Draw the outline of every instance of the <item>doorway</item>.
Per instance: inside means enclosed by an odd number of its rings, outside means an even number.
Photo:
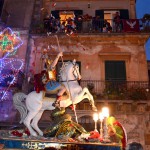
[[[74,19],[75,16],[73,11],[60,11],[59,14],[61,23],[64,21],[68,20],[68,18]]]
[[[112,28],[114,27],[114,23],[113,20],[115,16],[116,12],[120,12],[116,10],[112,11],[104,11],[104,20],[107,20],[110,24]]]

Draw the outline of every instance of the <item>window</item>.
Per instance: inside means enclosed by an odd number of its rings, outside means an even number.
[[[74,18],[75,16],[73,11],[60,11],[59,16],[60,16],[60,20],[63,21],[65,21],[69,18]]]
[[[126,81],[126,70],[125,61],[105,61],[105,80],[108,81]]]
[[[117,11],[104,11],[104,19],[108,21],[109,22],[112,27],[113,25],[113,20],[115,16],[116,12],[119,12]]]
[[[92,131],[94,126],[93,118],[90,116],[85,115],[85,116],[80,117],[79,119],[79,123],[83,126],[85,127],[83,128],[87,131]]]
[[[73,16],[74,19],[75,16],[79,16],[83,14],[83,11],[82,10],[69,10],[69,11],[68,10],[54,10],[54,11],[51,11],[52,16],[54,16],[57,20],[58,18],[62,17],[62,18],[66,18],[66,19],[71,16],[70,15]],[[74,15],[76,15],[74,16]],[[66,17],[67,17],[67,18]]]
[[[100,16],[101,19],[113,19],[116,12],[119,12],[121,20],[122,19],[129,19],[129,11],[126,9],[122,9],[118,10],[96,10],[95,12],[95,16]]]

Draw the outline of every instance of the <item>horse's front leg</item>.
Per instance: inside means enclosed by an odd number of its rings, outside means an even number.
[[[84,86],[83,91],[88,94],[89,98],[90,101],[94,102],[94,99],[92,95],[89,91],[87,87],[85,87]]]
[[[89,99],[89,95],[87,94],[86,93],[83,97],[83,99],[86,99],[86,97],[89,101],[91,106],[92,106],[92,110],[95,111],[97,111],[97,109],[94,103],[95,102],[93,102]]]
[[[38,124],[39,121],[43,113],[43,110],[39,111],[33,119],[31,123],[31,126],[38,132],[40,136],[43,136],[43,132],[39,129]]]
[[[91,105],[92,105],[92,109],[93,111],[97,111],[97,109],[95,105],[93,96],[92,95],[89,91],[87,87],[84,87],[83,90],[88,96],[90,98],[88,98]]]
[[[83,100],[83,99],[87,98],[92,106],[92,110],[95,111],[97,111],[97,109],[94,103],[94,101],[93,97],[90,93],[88,89],[85,87],[86,88],[82,88],[84,89],[79,93],[76,95],[72,96],[73,100],[73,102],[76,102],[73,104],[76,104]]]

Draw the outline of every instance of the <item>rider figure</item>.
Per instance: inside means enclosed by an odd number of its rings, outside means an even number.
[[[61,51],[53,61],[46,56],[44,60],[45,62],[44,66],[46,70],[47,77],[45,79],[44,77],[42,81],[45,85],[45,89],[47,94],[52,94],[57,93],[57,97],[55,102],[54,102],[53,106],[58,107],[59,107],[60,100],[62,99],[62,95],[65,93],[66,89],[63,85],[56,81],[56,66],[58,62],[59,58],[63,56],[63,54]]]

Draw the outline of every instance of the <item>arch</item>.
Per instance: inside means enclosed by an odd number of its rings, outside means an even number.
[[[86,129],[84,130],[90,131],[94,130],[94,122],[92,116],[88,115],[84,115],[77,120],[79,120],[79,124],[80,124]]]

